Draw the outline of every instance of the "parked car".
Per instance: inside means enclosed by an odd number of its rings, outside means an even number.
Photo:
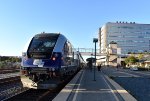
[[[138,70],[138,66],[136,65],[132,65],[131,64],[130,69],[134,71]]]

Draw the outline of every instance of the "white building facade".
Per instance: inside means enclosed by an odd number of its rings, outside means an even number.
[[[138,24],[134,22],[129,22],[131,23],[125,22],[120,22],[112,23],[114,22],[109,22],[107,23],[99,29],[99,41],[101,53],[105,53],[108,46],[111,41],[116,42],[119,48],[121,48],[121,54],[126,54],[130,52],[132,53],[149,52],[150,50],[150,24]]]

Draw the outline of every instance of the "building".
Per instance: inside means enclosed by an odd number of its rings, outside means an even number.
[[[120,47],[121,49],[121,54],[133,53],[148,52],[150,51],[150,24],[138,24],[134,22],[129,22],[131,23],[125,22],[119,22],[117,21],[116,23],[110,22],[107,23],[99,29],[99,36],[100,44],[99,42],[101,53],[105,53],[110,42],[116,42],[119,48]]]

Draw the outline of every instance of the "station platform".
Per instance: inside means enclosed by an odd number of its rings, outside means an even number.
[[[129,94],[128,92],[115,82],[106,75],[101,71],[97,71],[96,67],[95,70],[85,69],[80,70],[76,76],[69,82],[53,100],[54,101],[137,101],[134,97]]]

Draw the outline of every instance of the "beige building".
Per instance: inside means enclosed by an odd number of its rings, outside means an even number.
[[[125,22],[109,22],[107,23],[99,29],[99,36],[100,44],[99,42],[101,53],[105,53],[108,46],[111,41],[116,42],[119,48],[120,47],[121,49],[121,54],[126,54],[130,52],[133,53],[148,52],[150,51],[150,24],[138,24],[134,22],[129,22],[131,23]]]

